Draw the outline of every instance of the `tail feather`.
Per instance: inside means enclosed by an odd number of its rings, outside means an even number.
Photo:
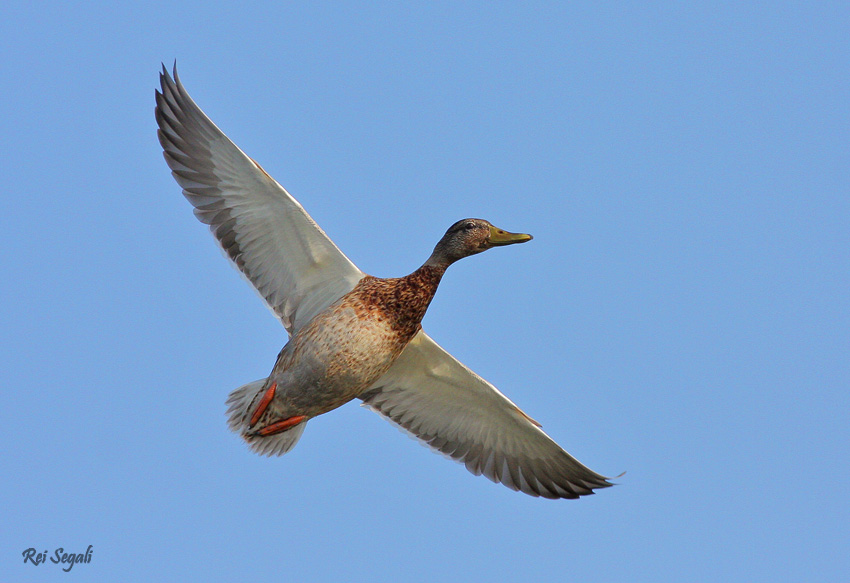
[[[231,392],[226,402],[227,406],[228,425],[231,430],[241,435],[253,452],[267,456],[281,456],[293,448],[300,438],[306,426],[306,421],[299,424],[281,433],[265,437],[250,435],[249,421],[253,410],[259,402],[260,394],[264,388],[267,379],[263,378],[244,385]]]

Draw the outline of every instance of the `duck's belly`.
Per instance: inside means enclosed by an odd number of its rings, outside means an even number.
[[[278,393],[293,414],[315,416],[340,406],[349,401],[368,388],[387,371],[409,341],[413,334],[395,329],[376,313],[364,318],[361,311],[348,306],[338,306],[318,317],[295,335],[285,347],[278,365],[281,365]]]

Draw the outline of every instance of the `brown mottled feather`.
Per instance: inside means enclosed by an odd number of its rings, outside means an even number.
[[[360,299],[363,307],[369,314],[363,314],[364,317],[384,317],[398,333],[400,341],[406,344],[420,328],[420,324],[436,292],[438,286],[445,271],[445,267],[426,265],[405,277],[381,279],[371,276],[364,277],[349,295]],[[378,314],[372,315],[372,311]]]

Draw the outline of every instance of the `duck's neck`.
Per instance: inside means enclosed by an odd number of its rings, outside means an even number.
[[[441,275],[445,272],[449,265],[450,265],[456,261],[456,259],[450,259],[447,253],[441,248],[441,244],[438,244],[433,253],[423,265],[420,270],[427,267],[438,269]]]
[[[425,308],[430,304],[443,275],[449,266],[457,260],[452,258],[441,248],[441,244],[438,244],[433,253],[422,266],[407,277],[413,282],[427,291],[427,301],[425,304]]]
[[[448,266],[447,264],[433,264],[425,263],[418,269],[409,275],[408,277],[415,277],[424,281],[425,282],[433,282],[435,287],[438,285]]]
[[[414,272],[404,278],[407,284],[416,292],[417,300],[413,302],[417,307],[421,306],[423,317],[425,311],[433,298],[435,294],[443,275],[446,271],[447,265],[430,265],[426,263]]]
[[[436,292],[446,267],[426,264],[409,275],[399,279],[393,288],[392,297],[387,303],[394,306],[395,318],[397,324],[404,330],[406,335],[412,337],[419,328],[422,319]]]

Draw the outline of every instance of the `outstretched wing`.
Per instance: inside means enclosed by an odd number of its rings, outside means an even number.
[[[584,466],[560,447],[529,417],[492,385],[467,368],[438,345],[421,330],[405,349],[387,373],[360,397],[366,406],[381,414],[432,448],[464,464],[475,475],[483,474],[493,481],[534,496],[550,498],[575,498],[592,493],[593,489],[612,485],[606,478]]]
[[[364,274],[342,253],[293,197],[255,162],[241,151],[203,112],[189,96],[179,79],[175,67],[173,79],[164,67],[160,77],[162,92],[156,91],[156,117],[159,127],[158,133],[165,159],[200,221],[207,224],[229,257],[250,281],[292,334],[321,311],[353,288]]]

